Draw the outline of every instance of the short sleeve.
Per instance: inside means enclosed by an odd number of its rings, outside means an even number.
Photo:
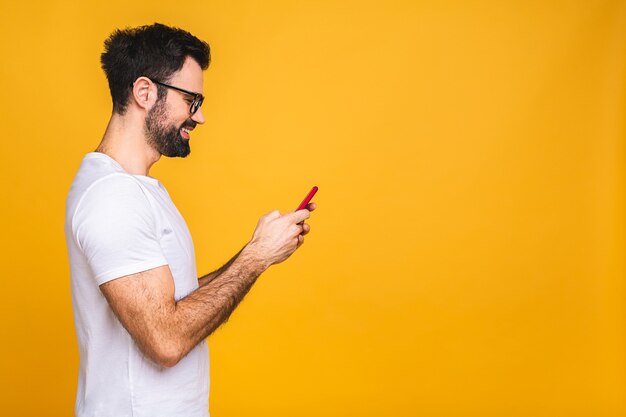
[[[106,177],[93,184],[85,193],[79,203],[72,220],[72,231],[76,240],[95,276],[96,283],[100,285],[111,280],[168,264],[158,241],[156,218],[149,200],[143,189],[133,177],[119,174]]]

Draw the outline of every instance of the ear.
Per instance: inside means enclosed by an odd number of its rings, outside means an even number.
[[[142,76],[135,80],[132,90],[132,96],[133,100],[137,106],[145,110],[150,110],[155,103],[157,99],[157,89],[156,85],[148,77]]]

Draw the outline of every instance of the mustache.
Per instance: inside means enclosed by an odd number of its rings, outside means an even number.
[[[191,120],[189,120],[185,122],[181,125],[181,128],[192,128],[192,129],[196,127],[197,123]]]

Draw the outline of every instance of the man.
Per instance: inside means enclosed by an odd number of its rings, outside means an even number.
[[[184,157],[190,153],[189,139],[193,129],[204,122],[202,111],[203,70],[207,69],[210,59],[209,45],[185,31],[159,24],[114,32],[106,41],[101,59],[109,84],[113,102],[113,112],[102,140],[96,151],[85,155],[68,195],[65,228],[70,263],[72,298],[80,358],[79,376],[75,412],[77,416],[147,417],[166,416],[208,416],[209,366],[206,338],[225,321],[260,275],[271,265],[284,261],[301,245],[310,228],[305,222],[315,208],[313,202],[304,210],[283,214],[273,211],[260,218],[250,242],[221,269],[197,279],[194,248],[187,226],[161,183],[149,175],[149,169],[161,156]]]

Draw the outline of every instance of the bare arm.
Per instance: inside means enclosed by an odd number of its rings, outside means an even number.
[[[303,243],[303,236],[309,229],[308,225],[297,225],[311,215],[308,210],[281,215],[276,210],[260,219],[252,239],[229,263],[216,272],[221,271],[189,295],[178,301],[174,300],[174,282],[168,265],[110,281],[100,286],[101,290],[118,318],[144,353],[155,362],[168,367],[173,366],[201,341],[207,337],[227,319],[260,275],[271,265],[284,261]]]
[[[174,283],[169,266],[163,266],[108,282],[101,286],[102,291],[117,316],[144,353],[154,361],[164,366],[173,366],[198,343],[209,335],[223,322],[227,319],[258,277],[267,267],[249,251],[245,251],[218,277],[177,302],[174,299]]]
[[[199,286],[205,285],[227,270],[242,252],[243,248],[235,255],[224,265],[220,268],[214,271],[199,278]]]

